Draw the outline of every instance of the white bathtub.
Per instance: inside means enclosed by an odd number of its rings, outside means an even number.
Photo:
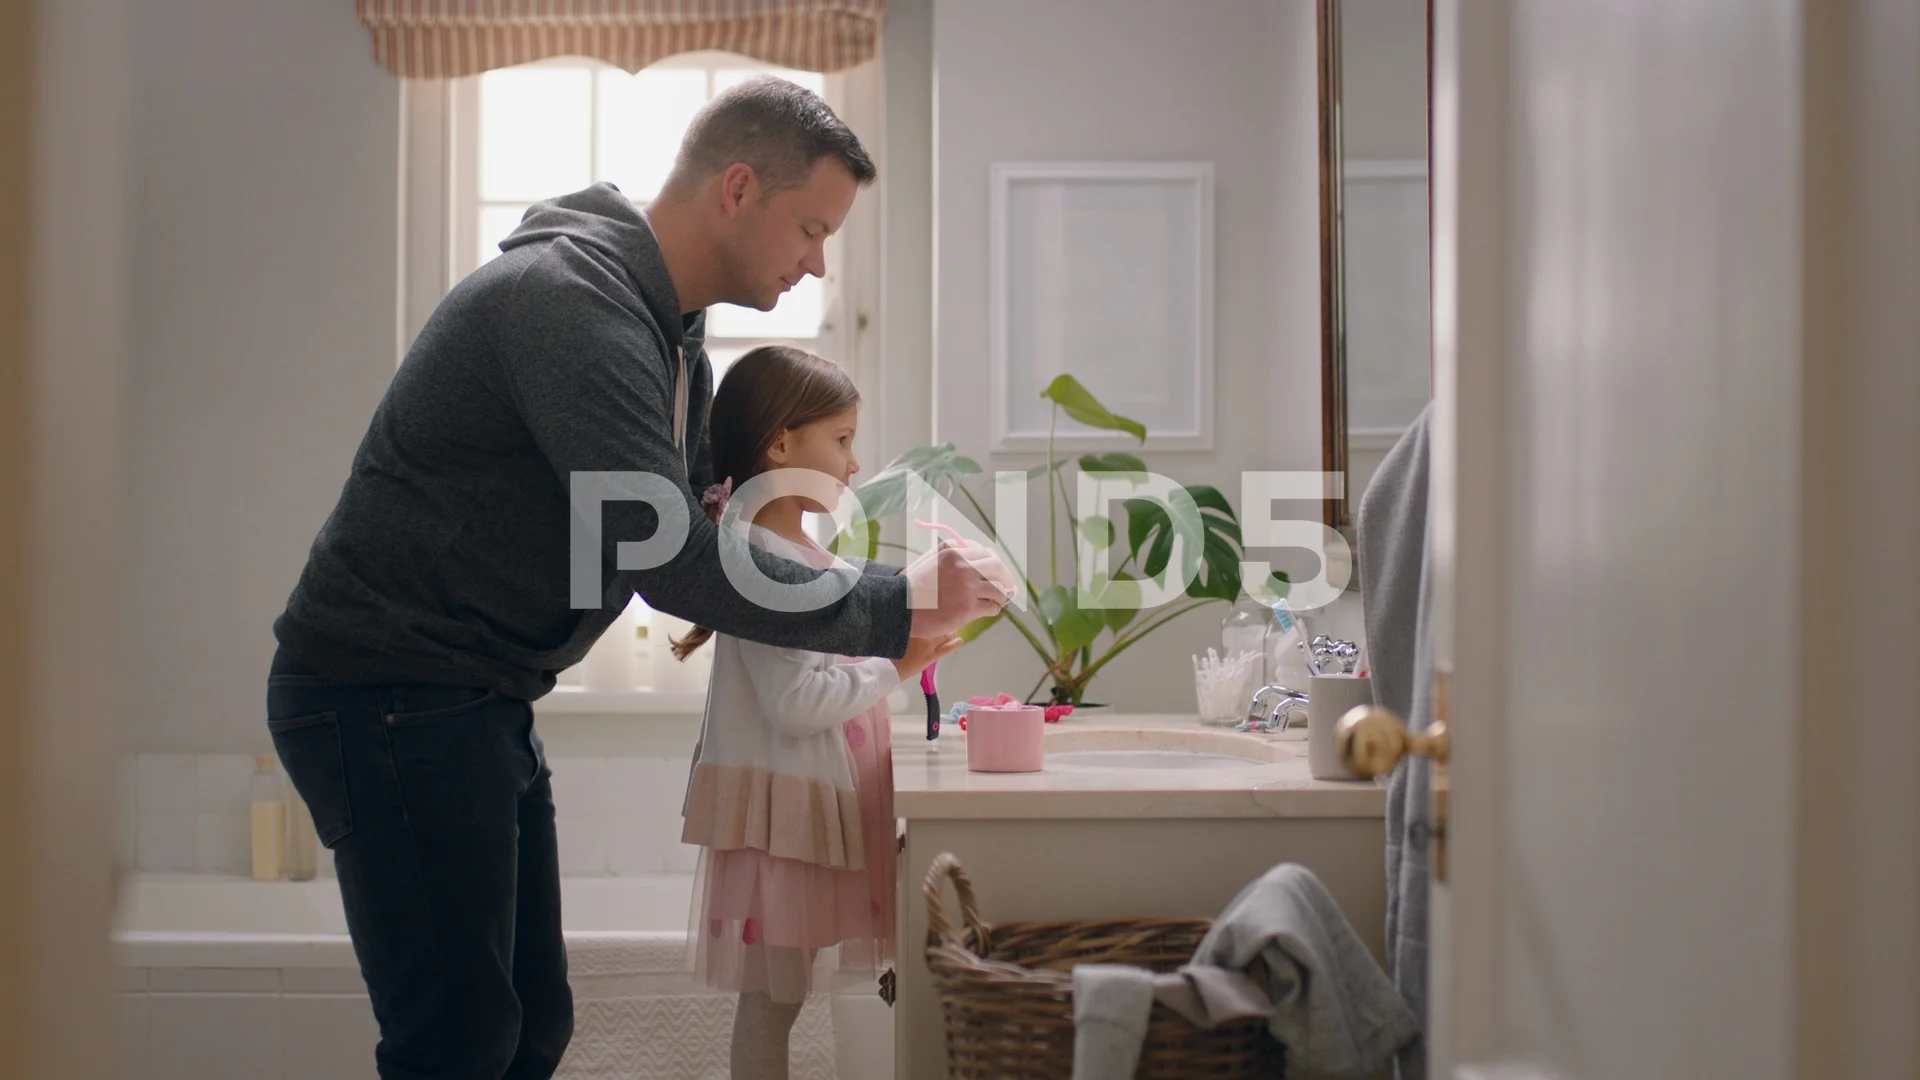
[[[332,1080],[370,1076],[377,1033],[354,959],[335,882],[265,883],[230,877],[144,874],[125,881],[115,935],[123,1080]],[[711,1080],[725,1077],[733,998],[709,991],[682,970],[691,876],[659,874],[614,878],[562,878],[563,910],[576,1008],[576,1033],[558,1076],[567,1080]],[[865,1080],[891,1075],[891,1015],[863,978],[839,981],[830,1003],[818,997],[804,1010],[793,1035],[795,1080]]]

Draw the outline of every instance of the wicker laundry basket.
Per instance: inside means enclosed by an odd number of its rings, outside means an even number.
[[[1072,966],[1085,962],[1130,964],[1166,973],[1186,963],[1212,923],[1205,919],[1144,918],[1065,922],[1012,922],[990,926],[981,920],[970,882],[956,857],[946,852],[933,859],[923,886],[930,920],[926,957],[940,997],[945,1023],[948,1068],[950,1080],[1063,1080],[1071,1074],[1075,1033],[1071,981]],[[1167,1007],[1154,1004],[1136,1075],[1141,1080],[1183,1080],[1195,1077],[1273,1078],[1284,1075],[1284,1051],[1257,1019],[1200,1031]],[[951,878],[959,899],[964,934],[956,935],[943,907],[942,885]]]

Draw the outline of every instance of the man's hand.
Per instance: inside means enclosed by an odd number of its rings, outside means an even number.
[[[946,638],[971,621],[997,613],[1008,601],[1006,590],[983,573],[983,563],[979,565],[962,550],[943,545],[908,567],[904,574],[909,579],[910,605],[913,611],[910,633],[913,637]],[[999,566],[999,560],[987,552],[990,568]]]

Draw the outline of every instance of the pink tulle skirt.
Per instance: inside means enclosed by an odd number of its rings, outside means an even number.
[[[896,886],[898,857],[888,708],[883,702],[843,725],[843,732],[852,761],[867,866],[859,870],[838,869],[772,856],[761,850],[703,850],[697,869],[689,933],[692,968],[709,986],[732,992],[760,992],[784,1003],[802,1002],[810,991],[812,966],[818,950],[839,945],[841,971],[877,971],[893,961],[896,932]]]

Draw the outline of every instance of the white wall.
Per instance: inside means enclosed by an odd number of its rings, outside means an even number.
[[[1202,160],[1214,162],[1216,232],[1216,452],[1145,454],[1150,467],[1181,482],[1214,484],[1236,501],[1243,469],[1319,469],[1319,354],[1314,22],[1311,5],[1253,0],[1179,4],[1148,0],[934,0],[935,438],[953,441],[988,468],[1027,466],[1044,458],[989,454],[985,428],[988,343],[988,168],[995,161]],[[1088,699],[1121,705],[1129,711],[1185,711],[1194,705],[1188,654],[1217,642],[1224,605],[1211,605],[1168,625],[1097,677]],[[942,685],[954,694],[992,690],[1026,693],[1042,668],[1019,635],[998,627],[943,668]],[[1042,561],[1044,507],[1035,488],[1033,561]]]
[[[123,610],[129,692],[128,744],[134,750],[265,750],[264,677],[274,644],[270,629],[345,478],[353,450],[394,366],[398,82],[373,63],[368,37],[347,3],[264,4],[242,0],[181,0],[135,6],[132,59],[132,365],[128,419],[129,576]]]

